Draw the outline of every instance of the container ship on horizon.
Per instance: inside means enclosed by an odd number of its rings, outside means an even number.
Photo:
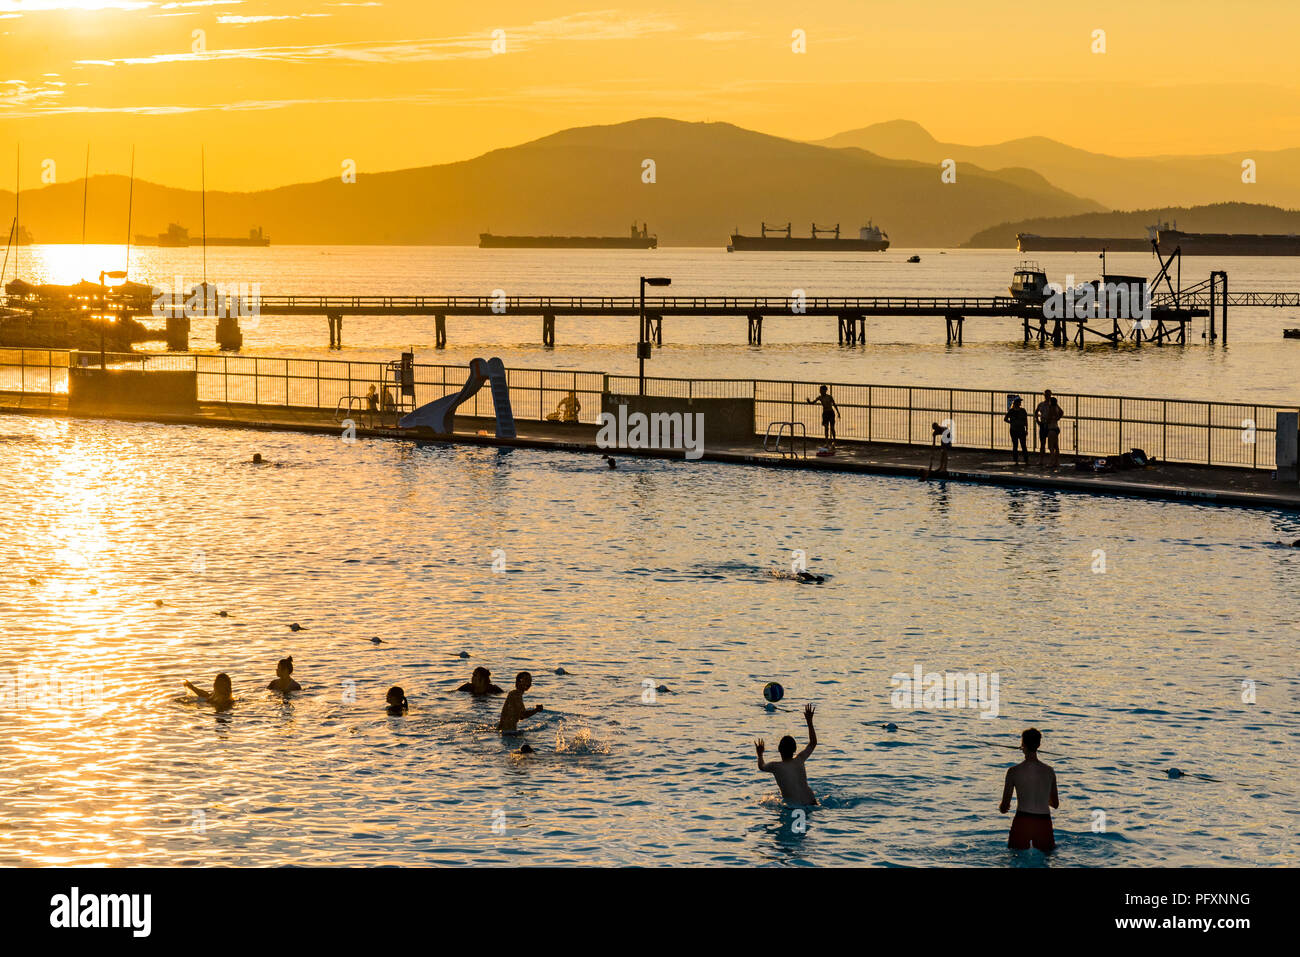
[[[627,237],[576,236],[528,236],[522,235],[508,236],[480,233],[479,248],[566,248],[657,249],[657,236],[649,235],[647,225],[643,223],[639,230],[634,222]]]
[[[202,237],[196,239],[190,236],[188,229],[172,222],[166,232],[151,237],[145,234],[136,234],[135,241],[136,246],[179,247],[199,246],[206,244]],[[270,247],[270,237],[265,236],[261,227],[250,229],[247,237],[207,237],[206,246],[235,246]]]
[[[858,239],[841,238],[839,223],[831,228],[821,228],[812,223],[810,237],[793,237],[790,223],[780,227],[769,227],[765,222],[761,224],[760,237],[741,235],[738,230],[732,234],[730,243],[727,248],[728,252],[743,251],[859,251],[878,252],[888,250],[890,243],[887,234],[870,222],[859,229]]]
[[[1178,248],[1184,256],[1300,256],[1300,236],[1293,234],[1197,233],[1182,231],[1166,223],[1147,227],[1147,238],[1123,237],[1076,237],[1042,236],[1031,233],[1017,233],[1017,249],[1021,252],[1059,251],[1064,252],[1147,252],[1156,246],[1162,255],[1168,255]]]

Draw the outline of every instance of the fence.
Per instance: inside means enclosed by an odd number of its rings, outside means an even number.
[[[1293,407],[1193,400],[1057,393],[1063,409],[1061,451],[1088,456],[1115,454],[1137,446],[1162,461],[1266,469],[1274,468],[1277,412]],[[196,371],[200,402],[336,411],[351,401],[356,411],[371,386],[398,394],[391,363],[187,354],[135,355],[108,354],[108,367]],[[933,421],[952,429],[954,446],[1010,452],[1011,443],[1004,417],[1009,393],[1005,391],[860,384],[829,384],[841,412],[836,431],[842,440],[929,445]],[[773,420],[802,422],[811,436],[820,434],[820,406],[808,404],[822,383],[755,379],[690,379],[646,377],[646,394],[682,398],[754,398],[756,435]],[[525,421],[543,421],[571,391],[578,397],[584,422],[595,422],[603,393],[635,394],[641,386],[638,377],[591,372],[512,368],[506,372],[515,418]],[[66,394],[69,365],[99,365],[100,354],[47,350],[0,349],[0,391],[45,395]],[[415,364],[415,406],[462,389],[467,373],[465,365]],[[492,397],[482,391],[460,408],[463,415],[492,416]],[[1030,391],[1020,393],[1030,414],[1041,397]]]
[[[1061,448],[1067,454],[1103,456],[1140,448],[1160,460],[1180,463],[1270,469],[1274,468],[1277,412],[1289,408],[1267,405],[1156,398],[1055,393],[1063,409]],[[847,384],[829,384],[841,413],[835,428],[840,439],[872,442],[929,445],[934,422],[952,430],[954,447],[1011,452],[1010,434],[1004,419],[1010,394],[1020,394],[1031,417],[1031,444],[1034,440],[1031,414],[1042,396],[1032,392]],[[821,435],[821,406],[808,403],[823,383],[776,380],[697,380],[646,378],[647,394],[678,397],[754,397],[757,434],[774,421],[802,422],[810,435]],[[637,392],[638,378],[630,376],[608,376],[609,387],[616,392]]]

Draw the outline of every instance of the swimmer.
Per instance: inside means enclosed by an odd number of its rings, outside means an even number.
[[[289,656],[280,660],[277,665],[276,670],[277,677],[268,684],[268,690],[276,691],[283,693],[302,690],[301,685],[292,678],[293,668],[293,657]]]
[[[399,686],[393,686],[388,691],[386,696],[387,710],[388,714],[392,716],[402,716],[408,711],[409,705],[403,689]]]
[[[502,694],[504,690],[490,681],[490,671],[486,668],[481,666],[473,670],[470,682],[461,685],[457,690],[461,692],[467,692],[476,696]]]
[[[213,688],[210,692],[202,690],[188,681],[184,681],[184,686],[205,702],[209,703],[220,710],[225,710],[233,705],[233,694],[231,678],[225,673],[219,673],[214,679]]]
[[[1025,760],[1007,770],[999,811],[1004,814],[1009,811],[1013,790],[1017,798],[1017,807],[1009,832],[1008,846],[1013,849],[1027,849],[1032,845],[1048,855],[1053,851],[1055,844],[1050,810],[1060,807],[1054,770],[1039,760],[1037,754],[1041,741],[1042,733],[1033,727],[1022,732],[1020,749],[1025,753]]]
[[[809,740],[807,746],[796,755],[796,739],[787,735],[780,740],[778,747],[782,760],[769,763],[764,760],[765,743],[761,738],[755,741],[759,770],[773,773],[783,799],[792,804],[805,805],[819,804],[807,782],[805,763],[817,745],[817,738],[813,722],[815,710],[813,704],[806,704],[804,711]]]
[[[525,671],[517,675],[514,689],[510,691],[503,705],[497,728],[502,733],[511,733],[516,731],[519,720],[536,714],[544,710],[541,705],[529,708],[524,705],[523,696],[532,686],[531,674]]]

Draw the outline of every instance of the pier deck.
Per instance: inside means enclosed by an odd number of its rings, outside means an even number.
[[[1300,485],[1275,482],[1269,470],[1161,463],[1146,469],[1104,474],[1075,472],[1072,456],[1062,454],[1059,471],[1013,465],[1007,452],[959,449],[951,451],[946,481],[1069,492],[1300,512]],[[632,469],[636,459],[662,459],[684,468],[708,462],[788,468],[814,472],[856,473],[919,479],[926,474],[933,454],[930,446],[845,441],[834,457],[815,457],[816,440],[810,437],[808,458],[783,456],[763,451],[761,435],[748,444],[707,444],[703,458],[696,462],[685,461],[682,451],[616,450],[612,454]],[[374,429],[359,423],[355,433],[358,440],[406,441],[528,448],[605,455],[612,451],[596,445],[596,425],[517,421],[518,439],[502,440],[491,434],[493,419],[456,416],[461,429],[452,437],[422,437],[376,422]],[[306,433],[339,437],[340,427],[327,410],[201,402],[198,414],[100,415],[83,417],[153,422],[165,424]],[[66,396],[0,392],[0,413],[68,416]]]

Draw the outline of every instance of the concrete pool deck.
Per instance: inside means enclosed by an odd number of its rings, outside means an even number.
[[[1007,451],[955,449],[950,453],[948,474],[936,480],[1269,509],[1300,512],[1300,484],[1275,482],[1269,470],[1159,463],[1149,468],[1099,474],[1074,471],[1073,458],[1063,453],[1059,470],[1013,465]],[[292,432],[339,436],[341,427],[329,410],[201,402],[197,414],[110,412],[91,414],[69,413],[65,395],[0,392],[0,414],[24,414]],[[701,461],[797,469],[812,472],[843,472],[922,479],[928,471],[932,452],[931,446],[844,442],[834,456],[816,457],[817,440],[809,438],[807,459],[763,451],[760,435],[751,444],[707,444]],[[597,425],[517,421],[518,439],[496,439],[493,419],[457,415],[458,430],[452,437],[414,433],[390,427],[363,427],[358,415],[357,438],[526,448],[681,461],[687,465],[683,451],[608,449],[596,445]]]

